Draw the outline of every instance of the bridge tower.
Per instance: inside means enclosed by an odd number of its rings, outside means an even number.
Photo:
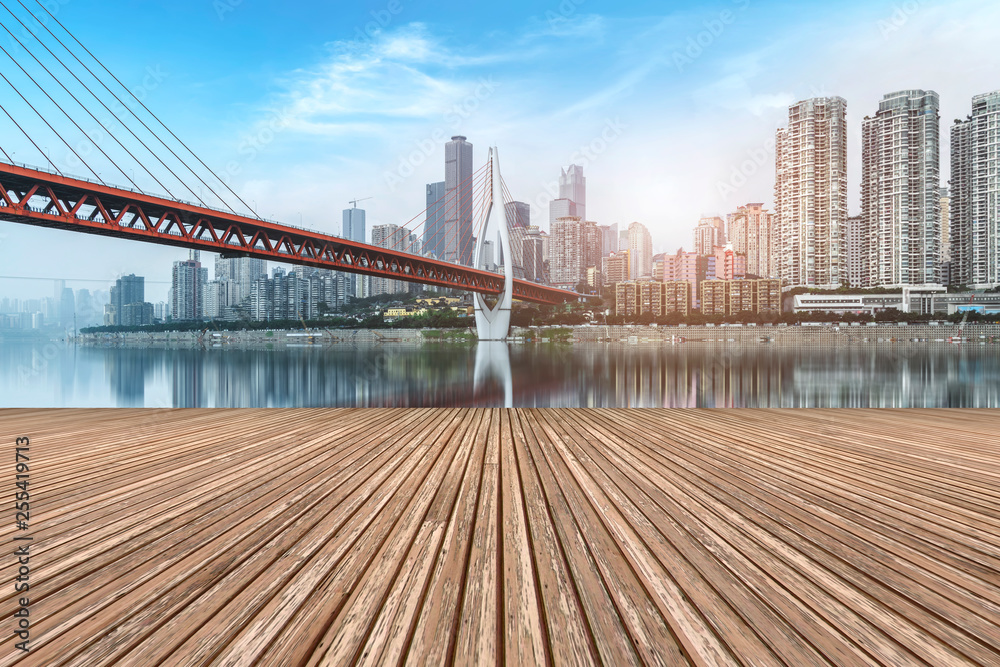
[[[500,241],[500,250],[504,259],[504,289],[495,305],[491,308],[480,293],[474,294],[475,315],[478,338],[482,341],[501,341],[507,338],[509,331],[514,280],[513,275],[514,256],[512,252],[504,202],[497,148],[493,146],[490,150],[490,159],[492,183],[492,196],[487,221],[477,241],[474,259],[474,268],[484,269],[483,244],[498,232]]]

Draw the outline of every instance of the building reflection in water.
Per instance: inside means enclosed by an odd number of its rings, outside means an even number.
[[[584,345],[381,345],[271,350],[201,349],[136,349],[81,347],[72,359],[75,381],[103,367],[115,406],[144,406],[146,393],[170,397],[173,407],[422,407],[426,406],[621,407],[1000,407],[1000,350],[991,346],[948,346],[800,348],[767,346],[739,347]],[[64,384],[73,380],[63,368],[58,379]],[[50,395],[60,395],[55,386]]]

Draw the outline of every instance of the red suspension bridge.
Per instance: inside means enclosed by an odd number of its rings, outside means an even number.
[[[493,202],[492,174],[488,163],[455,187],[436,205],[442,212],[476,205],[476,211],[468,211],[469,225],[457,225],[436,234],[421,233],[425,211],[394,230],[390,244],[373,245],[262,219],[136,97],[40,3],[34,13],[19,0],[25,21],[2,0],[0,5],[14,20],[24,38],[20,40],[2,19],[0,26],[32,59],[17,58],[0,45],[10,67],[0,68],[0,76],[18,96],[10,99],[33,112],[94,178],[70,177],[57,166],[7,104],[0,103],[0,110],[49,164],[47,169],[16,163],[0,143],[0,220],[23,224],[212,252],[227,256],[248,256],[289,264],[328,269],[498,296],[504,291],[504,275],[444,260],[441,245],[458,246],[457,257],[470,257],[476,231],[485,228],[487,211]],[[91,142],[105,161],[134,186],[134,190],[108,184],[41,111],[42,107],[53,107]],[[581,297],[577,294],[515,277],[513,298],[541,304],[558,304]],[[78,107],[104,130],[131,159],[115,161],[109,147],[93,141],[66,107]],[[90,104],[81,101],[84,90],[133,137],[125,141],[97,118]],[[168,196],[146,192],[136,183],[135,170],[124,171],[119,161],[145,172]],[[65,93],[62,105],[52,96],[53,86],[42,86],[39,68]],[[177,183],[200,203],[189,203],[175,197],[167,182]],[[227,189],[252,215],[241,214],[218,193]],[[57,38],[47,25],[46,15],[63,29],[70,39]],[[519,242],[505,261],[521,264]],[[209,206],[203,190],[207,188],[224,208]],[[513,201],[504,185],[501,207]],[[31,90],[30,82],[42,95],[29,97],[22,91]],[[24,84],[13,83],[8,75],[26,77]],[[187,171],[202,185],[188,185]],[[526,221],[514,221],[512,225],[523,231]],[[53,49],[66,51],[70,58],[59,57]],[[85,84],[87,73],[99,86]],[[147,152],[154,160],[139,159]],[[426,243],[416,252],[421,237]]]

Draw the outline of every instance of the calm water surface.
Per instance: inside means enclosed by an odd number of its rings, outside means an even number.
[[[137,349],[67,345],[61,342],[7,341],[0,343],[0,407],[405,407],[428,406],[608,407],[1000,407],[1000,349],[993,346],[898,345],[821,348],[760,346],[510,345],[505,344],[292,348],[284,350],[196,349]]]

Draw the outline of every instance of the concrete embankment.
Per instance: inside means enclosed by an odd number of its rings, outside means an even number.
[[[84,334],[78,338],[81,343],[90,345],[154,347],[158,346],[181,347],[253,347],[276,348],[341,344],[369,344],[386,343],[421,344],[425,339],[424,333],[415,329],[373,330],[335,330],[318,329],[306,331],[270,330],[199,331],[98,333]]]
[[[714,344],[838,345],[891,343],[922,343],[935,344],[1000,342],[1000,325],[917,325],[880,324],[873,326],[684,326],[587,326],[526,329],[513,327],[509,341],[513,343],[546,342],[636,344]],[[268,330],[238,331],[136,332],[83,334],[77,340],[86,345],[118,346],[219,347],[279,348],[344,344],[419,344],[435,342],[475,342],[475,335],[467,330],[427,330],[411,329],[363,330],[323,330],[306,331]]]
[[[668,344],[672,343],[701,344],[750,344],[771,343],[779,345],[836,345],[890,343],[928,343],[946,344],[958,342],[973,343],[992,343],[1000,339],[1000,325],[916,325],[879,324],[872,326],[835,325],[831,326],[696,326],[683,327],[647,326],[586,326],[573,328],[572,341],[578,343]]]

